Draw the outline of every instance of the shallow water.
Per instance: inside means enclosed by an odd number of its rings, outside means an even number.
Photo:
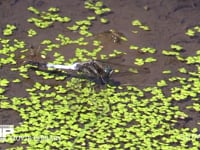
[[[177,70],[178,68],[183,67],[187,68],[193,72],[195,69],[194,65],[187,65],[169,56],[164,56],[161,51],[169,48],[171,44],[181,44],[184,48],[182,54],[184,57],[194,55],[196,51],[200,47],[199,34],[192,39],[185,35],[186,30],[191,27],[199,24],[200,9],[200,2],[196,0],[190,1],[182,1],[176,0],[172,1],[162,0],[112,0],[108,1],[104,1],[107,7],[111,8],[112,12],[104,16],[109,20],[109,24],[103,24],[95,20],[90,30],[95,36],[85,39],[90,43],[93,39],[97,39],[101,41],[103,46],[102,54],[108,54],[115,49],[127,53],[116,58],[106,61],[115,69],[119,69],[120,73],[114,73],[111,80],[122,85],[133,85],[137,87],[142,88],[149,86],[155,86],[157,81],[169,78],[170,75],[161,74],[163,70],[171,69],[172,73],[171,76],[189,76],[180,74]],[[0,22],[1,30],[0,37],[4,37],[2,33],[3,29],[8,23],[17,25],[17,29],[14,33],[14,35],[8,38],[12,39],[16,38],[27,42],[26,48],[32,46],[36,53],[36,54],[32,55],[30,49],[26,54],[28,59],[46,62],[53,61],[53,56],[49,55],[44,59],[37,55],[37,50],[38,51],[43,48],[42,46],[38,49],[41,41],[47,38],[51,40],[55,40],[55,38],[60,32],[74,39],[81,37],[78,33],[67,30],[65,26],[72,26],[75,20],[85,19],[87,16],[92,14],[92,12],[84,8],[84,1],[75,1],[71,0],[59,1],[49,0],[48,2],[42,0],[38,1],[32,0],[27,1],[13,0],[7,0],[0,2]],[[60,14],[72,18],[72,22],[63,24],[57,23],[45,30],[39,29],[26,21],[32,14],[27,9],[28,6],[32,6],[36,7],[40,10],[45,10],[52,6],[60,8]],[[182,120],[177,124],[177,128],[184,127],[196,127],[200,129],[199,125],[196,124],[200,117],[199,113],[187,110],[186,106],[191,104],[191,100],[189,99],[182,102],[175,102],[174,105],[178,105],[182,111],[186,112],[191,118],[187,120]],[[13,84],[9,87],[8,96],[19,96],[26,97],[27,95],[25,89],[37,81],[43,81],[34,74],[32,70],[30,72],[31,79],[24,79],[23,82],[18,85]],[[1,123],[11,123],[16,125],[22,121],[17,113],[10,110],[6,110],[0,109],[0,119]],[[67,60],[74,56],[74,51],[77,45],[71,45],[63,46],[54,50],[61,53],[65,58]],[[7,65],[0,68],[0,78],[9,78],[11,81],[19,76],[9,70],[11,66]],[[157,58],[157,62],[145,64],[144,66],[140,67],[133,63],[135,58],[142,57],[146,58],[150,56]],[[132,44],[141,47],[152,47],[156,49],[156,54],[145,54],[134,50],[130,50],[129,47]],[[113,42],[112,35],[106,32],[104,32],[113,29],[121,33],[129,40],[127,41]],[[138,19],[142,22],[150,27],[151,31],[144,31],[132,26],[131,23],[133,19]],[[37,30],[39,34],[32,38],[27,38],[27,34],[26,32],[30,27]],[[130,67],[138,69],[138,74],[134,74],[127,71]],[[165,90],[166,94],[169,93],[169,89],[175,85],[171,83]],[[56,85],[60,84],[60,81],[49,81],[49,84]],[[21,65],[23,61],[19,58],[17,58],[17,67]],[[93,46],[89,45],[84,47],[91,50]],[[133,30],[139,31],[134,35]],[[3,149],[9,145],[5,145],[1,148]],[[6,118],[4,114],[8,115]]]

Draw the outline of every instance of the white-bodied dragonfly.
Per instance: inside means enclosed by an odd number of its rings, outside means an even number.
[[[107,83],[109,79],[112,74],[113,70],[109,65],[106,65],[99,61],[95,60],[90,60],[92,61],[84,62],[77,62],[71,65],[64,65],[48,63],[43,63],[35,61],[26,61],[25,64],[29,64],[33,66],[35,66],[39,69],[43,69],[52,68],[62,70],[70,70],[83,73],[84,74],[89,77],[92,77],[98,79],[102,84],[106,84]]]

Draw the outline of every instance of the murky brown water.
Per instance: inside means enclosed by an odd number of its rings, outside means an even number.
[[[128,54],[112,60],[113,63],[121,65],[117,66],[115,64],[116,69],[120,69],[122,73],[113,74],[112,79],[119,82],[123,85],[134,85],[139,87],[152,86],[160,79],[165,79],[169,76],[161,74],[164,69],[169,69],[173,72],[176,72],[177,68],[184,67],[184,64],[170,57],[164,56],[160,53],[164,49],[169,49],[170,44],[175,43],[181,44],[185,50],[183,54],[185,56],[193,55],[200,46],[199,37],[196,37],[192,39],[185,35],[185,30],[194,25],[200,24],[200,1],[196,0],[175,0],[171,1],[167,0],[112,0],[108,1],[105,1],[106,6],[112,9],[112,13],[107,15],[109,23],[105,25],[95,21],[90,31],[96,35],[95,37],[103,42],[103,52],[101,53],[107,54],[114,49],[120,50]],[[68,16],[75,20],[86,18],[91,12],[85,9],[83,5],[84,1],[76,1],[70,0],[60,1],[48,0],[50,1],[40,0],[29,0],[25,1],[19,0],[5,0],[0,2],[0,37],[3,37],[2,31],[6,24],[15,24],[18,28],[17,30],[11,38],[17,38],[25,41],[34,48],[37,49],[40,44],[40,41],[47,38],[53,41],[57,34],[61,32],[73,38],[77,38],[77,34],[66,30],[66,24],[55,24],[47,30],[36,30],[41,33],[33,38],[27,38],[26,30],[30,28],[37,29],[26,21],[32,14],[26,10],[28,6],[34,6],[41,10],[45,10],[52,6],[59,7],[61,11],[60,14],[64,16]],[[152,64],[146,64],[142,67],[138,67],[132,63],[136,57],[143,57],[148,55],[128,50],[131,43],[140,47],[154,47],[157,51],[153,56],[157,58],[157,62]],[[191,119],[186,121],[181,121],[176,127],[195,127],[196,121],[194,120],[199,120],[200,116],[199,114],[185,109],[190,100],[175,104],[178,105],[191,116]],[[21,120],[16,112],[9,110],[0,110],[0,122],[7,123],[18,124]],[[16,95],[21,96],[26,96],[23,90],[38,79],[33,74],[33,79],[24,80],[24,82],[19,84],[19,86],[11,86],[11,89],[8,94],[12,96]],[[149,26],[150,26],[151,30],[147,31],[138,30],[138,35],[131,32],[136,29],[131,24],[133,19],[138,19]],[[112,35],[106,32],[104,32],[114,28],[118,32],[122,33],[129,41],[113,42]],[[72,45],[60,48],[57,50],[67,58],[72,57],[75,46]],[[8,77],[12,79],[16,78],[16,74],[11,74],[7,68],[0,68],[0,77]],[[139,73],[137,74],[128,73],[128,67],[125,66],[131,66],[138,69]],[[30,53],[30,59],[40,60],[40,58]],[[51,56],[44,61],[52,60]],[[67,25],[74,24],[72,22]],[[22,63],[19,58],[19,63]]]

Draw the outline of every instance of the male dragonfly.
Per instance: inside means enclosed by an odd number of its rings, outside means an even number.
[[[45,69],[52,68],[62,70],[72,70],[78,72],[79,72],[86,75],[86,76],[95,78],[99,80],[102,84],[107,84],[113,72],[113,69],[108,65],[106,65],[102,62],[95,60],[90,60],[92,61],[82,62],[77,62],[71,65],[61,65],[59,64],[43,63],[35,61],[26,61],[25,64],[29,64],[33,66],[35,66],[39,69]]]

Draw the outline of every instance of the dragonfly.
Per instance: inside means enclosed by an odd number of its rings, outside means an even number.
[[[77,62],[70,65],[64,65],[48,63],[43,63],[35,61],[30,60],[25,62],[24,63],[24,64],[28,64],[36,67],[39,69],[46,69],[50,68],[62,70],[70,70],[78,72],[83,74],[89,77],[92,77],[98,79],[98,82],[99,80],[101,84],[107,84],[113,72],[113,70],[110,65],[106,65],[102,62],[96,60],[92,60],[85,62]]]
[[[127,59],[127,55],[121,54],[117,56],[113,57],[110,57],[104,60],[104,59],[91,60],[84,62],[76,62],[72,64],[66,65],[60,64],[56,64],[45,62],[42,59],[37,53],[39,49],[39,47],[34,54],[33,52],[34,55],[26,58],[27,59],[22,62],[24,66],[25,65],[29,64],[31,69],[36,70],[43,71],[51,74],[60,75],[68,77],[71,77],[87,79],[101,85],[107,84],[116,86],[121,85],[143,84],[144,83],[143,78],[148,78],[148,75],[150,72],[149,68],[145,67],[140,67],[133,65],[132,65],[125,63],[125,60],[129,60],[129,56]],[[48,69],[48,68],[52,68],[53,70]]]
[[[123,64],[122,65],[123,59],[122,60],[120,55],[118,57],[105,60],[92,60],[84,62],[76,62],[72,64],[66,65],[58,64],[46,63],[38,61],[28,60],[23,63],[28,64],[39,70],[46,71],[50,73],[57,73],[62,75],[64,74],[60,72],[65,71],[64,75],[68,75],[72,77],[88,79],[95,82],[95,83],[103,85],[107,84],[116,86],[121,85],[132,85],[132,83],[137,84],[143,84],[145,81],[142,79],[148,79],[148,74],[149,76],[150,70],[146,67],[135,67]],[[56,72],[52,72],[47,68],[51,68],[57,70]],[[129,71],[128,68],[132,68],[136,72]],[[72,72],[70,71],[75,72],[76,75],[70,74]],[[119,69],[119,72],[115,71]],[[126,80],[125,82],[123,81]]]

